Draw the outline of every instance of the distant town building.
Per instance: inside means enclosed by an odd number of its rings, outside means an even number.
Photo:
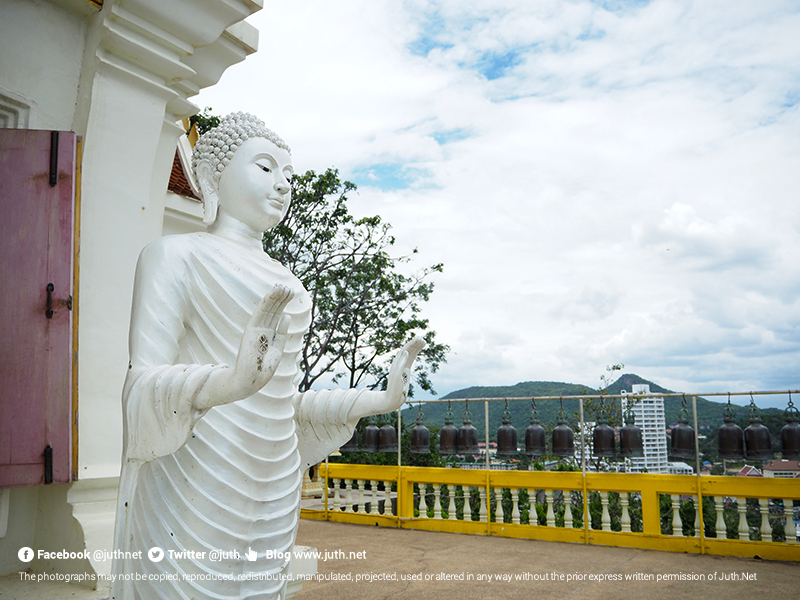
[[[763,476],[769,478],[800,478],[800,461],[782,460],[776,460],[763,464]]]
[[[736,473],[736,476],[745,477],[763,477],[762,473],[757,467],[746,465]]]

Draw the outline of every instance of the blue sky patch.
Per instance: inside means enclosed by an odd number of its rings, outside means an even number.
[[[436,142],[441,145],[465,139],[471,136],[466,130],[460,128],[451,130],[435,132],[432,135]]]
[[[348,179],[360,187],[372,187],[387,191],[406,189],[412,186],[424,173],[418,169],[414,169],[398,163],[380,163],[356,168]]]
[[[593,3],[600,6],[605,9],[612,12],[617,12],[641,7],[645,6],[651,2],[651,0],[592,0]]]
[[[490,81],[498,79],[504,76],[507,70],[514,67],[522,62],[522,52],[519,50],[513,50],[502,53],[487,52],[477,61],[474,67]]]
[[[438,12],[433,12],[426,17],[419,37],[407,45],[410,52],[416,56],[427,57],[432,50],[436,48],[446,49],[453,47],[452,43],[442,42],[441,37],[445,30],[445,21]]]

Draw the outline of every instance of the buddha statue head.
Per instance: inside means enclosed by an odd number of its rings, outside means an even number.
[[[209,226],[215,225],[223,212],[226,219],[233,219],[244,224],[251,230],[260,232],[270,228],[279,222],[288,209],[290,198],[289,180],[292,174],[291,158],[289,146],[259,119],[251,114],[238,112],[222,118],[219,125],[200,136],[194,148],[192,162],[194,173],[200,189],[204,205],[204,223]]]

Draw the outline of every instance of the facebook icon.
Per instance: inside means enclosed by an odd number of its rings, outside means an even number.
[[[30,562],[34,557],[34,552],[31,548],[27,547],[23,547],[19,550],[18,555],[19,559],[24,562]]]

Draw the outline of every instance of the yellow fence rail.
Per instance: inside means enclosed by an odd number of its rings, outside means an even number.
[[[671,475],[562,472],[480,470],[336,464],[320,465],[320,478],[325,480],[324,509],[301,511],[303,518],[393,527],[695,553],[800,561],[800,550],[794,516],[800,505],[800,479],[789,479]]]

